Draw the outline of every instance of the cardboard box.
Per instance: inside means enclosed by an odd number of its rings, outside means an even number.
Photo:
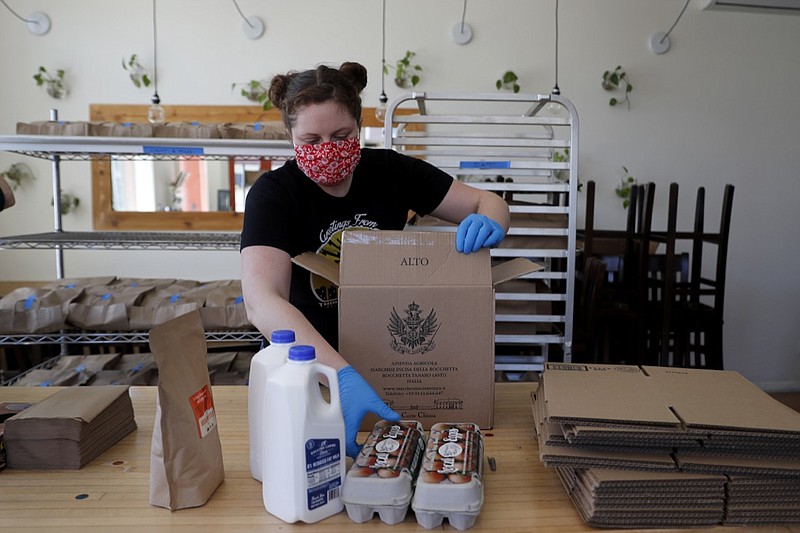
[[[493,425],[495,312],[494,285],[543,268],[530,260],[518,258],[492,267],[488,249],[467,255],[456,252],[454,232],[344,231],[340,266],[314,253],[301,254],[292,261],[339,285],[339,351],[389,405],[407,419],[419,420],[426,429],[436,422],[473,422],[486,429]],[[361,428],[369,430],[378,419],[368,416]]]

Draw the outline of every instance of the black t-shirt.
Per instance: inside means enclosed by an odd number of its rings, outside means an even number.
[[[354,172],[351,188],[346,196],[339,198],[325,193],[300,170],[293,159],[280,168],[266,173],[256,181],[247,195],[240,248],[257,245],[274,247],[285,251],[292,257],[307,251],[314,252],[338,263],[342,230],[352,228],[400,230],[404,228],[410,209],[422,216],[435,210],[444,198],[453,181],[451,176],[426,162],[391,150],[362,148],[360,161]],[[337,288],[328,281],[293,264],[289,301],[297,307],[332,346],[338,347]]]

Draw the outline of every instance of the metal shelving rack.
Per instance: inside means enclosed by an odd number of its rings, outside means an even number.
[[[385,146],[406,154],[425,159],[471,186],[496,192],[510,201],[512,224],[506,242],[514,242],[491,250],[492,260],[501,261],[506,258],[525,257],[542,263],[546,268],[496,290],[497,307],[495,369],[506,372],[541,371],[555,346],[562,352],[564,361],[571,361],[576,238],[576,201],[578,189],[578,116],[572,102],[558,95],[512,94],[499,93],[411,93],[400,97],[388,106],[384,127]],[[537,217],[563,220],[562,224],[536,224]],[[417,108],[418,114],[398,114],[397,109],[412,105]],[[423,227],[427,230],[452,231],[446,224]],[[553,157],[558,150],[564,157]]]
[[[225,160],[232,157],[242,160],[258,160],[266,157],[275,160],[288,160],[294,154],[291,142],[284,140],[197,139],[181,138],[131,138],[72,136],[16,135],[0,137],[0,150],[52,161],[54,208],[54,232],[0,237],[0,248],[15,249],[51,249],[56,251],[56,274],[58,279],[64,278],[63,249],[142,250],[238,250],[240,234],[225,232],[124,232],[109,231],[87,232],[68,232],[62,230],[60,196],[60,166],[63,161],[87,161],[102,157],[124,160],[171,160],[181,157],[196,157],[212,160]],[[51,334],[17,335],[0,335],[0,344],[65,343],[130,343],[147,342],[147,332],[114,333],[102,332],[65,331]],[[227,331],[223,332],[206,332],[207,341],[258,341],[261,337],[257,331]],[[51,114],[51,121],[58,117]]]

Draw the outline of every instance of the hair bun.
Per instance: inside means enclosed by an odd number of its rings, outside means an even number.
[[[279,109],[281,109],[288,90],[290,78],[290,75],[277,75],[272,78],[269,89],[268,94],[269,99],[273,106]]]
[[[359,94],[367,85],[367,69],[361,64],[354,62],[345,62],[340,66],[339,71],[350,80]]]

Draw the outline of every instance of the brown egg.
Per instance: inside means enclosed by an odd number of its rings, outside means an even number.
[[[393,458],[390,458],[385,461],[382,462],[381,466],[389,467],[390,468],[394,468],[397,464],[397,459]]]
[[[448,480],[455,484],[460,484],[469,483],[472,478],[472,474],[457,474],[453,473],[448,475]]]
[[[388,468],[382,468],[378,470],[378,476],[382,478],[393,478],[398,477],[400,473],[399,470]]]
[[[439,460],[437,461],[426,461],[426,462],[423,466],[424,470],[429,471],[437,471],[442,469],[443,467],[443,462]]]
[[[374,454],[369,456],[358,456],[356,463],[357,465],[363,467],[368,467],[373,465],[377,462],[377,458]]]
[[[445,475],[434,471],[422,471],[419,476],[419,481],[426,483],[436,484],[440,483],[445,479]]]
[[[371,468],[367,467],[358,467],[350,469],[350,475],[354,477],[369,477],[373,475],[375,471]]]

